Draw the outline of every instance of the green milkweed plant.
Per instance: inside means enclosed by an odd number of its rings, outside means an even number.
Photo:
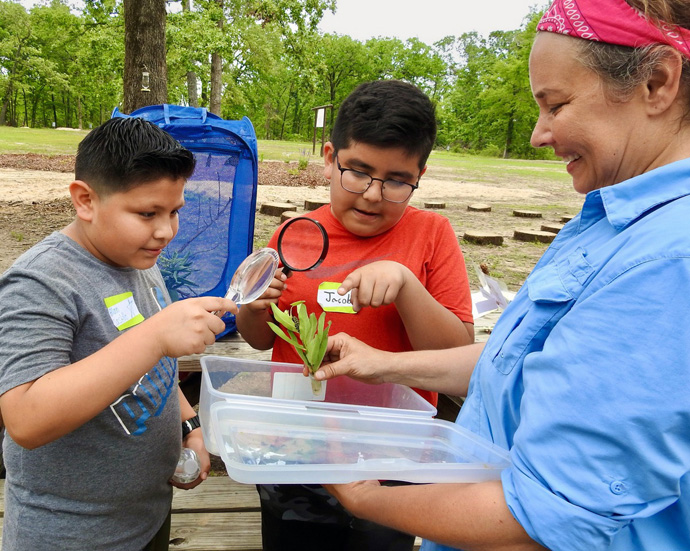
[[[325,323],[325,311],[317,318],[314,313],[308,314],[304,301],[298,301],[291,304],[288,310],[282,311],[272,302],[271,306],[274,318],[284,329],[272,322],[267,323],[276,335],[292,345],[312,375],[318,370],[326,351],[327,345],[328,333],[332,322]],[[311,376],[312,393],[317,394],[321,391],[321,381],[318,381]],[[293,310],[296,310],[297,316],[292,315]]]

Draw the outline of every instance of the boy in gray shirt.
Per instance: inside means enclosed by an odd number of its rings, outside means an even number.
[[[139,118],[113,118],[87,135],[78,148],[74,180],[68,188],[77,214],[73,222],[24,253],[0,279],[0,408],[6,428],[3,450],[7,471],[2,551],[94,550],[125,551],[168,549],[172,477],[182,445],[195,449],[202,462],[202,475],[182,488],[195,487],[207,476],[211,464],[199,430],[193,430],[195,413],[178,388],[177,356],[202,352],[225,327],[216,311],[238,312],[234,302],[218,297],[192,298],[172,304],[156,264],[157,257],[178,231],[178,211],[184,204],[184,184],[194,169],[194,156],[160,128]],[[188,427],[183,439],[180,423]]]

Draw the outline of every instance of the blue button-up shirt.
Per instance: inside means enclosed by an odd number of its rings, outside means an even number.
[[[690,158],[588,194],[581,213],[562,229],[497,323],[475,369],[458,423],[510,450],[513,465],[501,474],[505,498],[513,515],[533,539],[552,550],[687,551],[690,545]],[[424,551],[448,549],[425,541]]]

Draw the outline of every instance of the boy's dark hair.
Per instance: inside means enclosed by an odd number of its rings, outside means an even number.
[[[345,99],[340,108],[331,135],[331,139],[336,155],[339,150],[349,147],[352,142],[358,142],[379,147],[400,147],[409,153],[420,157],[419,165],[420,169],[424,167],[435,142],[437,130],[434,105],[426,95],[416,87],[406,82],[395,80],[381,80],[361,84]]]
[[[192,153],[181,145],[169,134],[157,126],[143,119],[134,117],[128,118],[113,118],[91,131],[81,142],[78,147],[75,165],[75,178],[87,183],[100,194],[107,194],[126,191],[135,186],[165,177],[173,179],[183,178],[188,179],[194,171],[195,161]]]

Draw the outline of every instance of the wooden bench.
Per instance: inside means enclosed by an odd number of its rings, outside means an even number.
[[[227,477],[211,477],[193,490],[186,491],[175,488],[173,492],[172,516],[170,542],[170,551],[261,551],[261,523],[258,493],[254,485],[240,484]],[[0,517],[4,517],[4,480],[0,480]],[[421,538],[416,538],[415,550],[421,545]]]
[[[186,491],[175,488],[173,494],[173,510],[170,539],[170,549],[182,551],[258,551],[262,550],[261,537],[261,523],[258,493],[254,485],[240,484],[225,476],[223,477],[211,477],[195,489]]]
[[[228,477],[211,477],[195,489],[187,491],[174,489],[173,496],[170,549],[182,551],[258,551],[262,550],[261,539],[261,526],[258,494],[254,485],[238,484]],[[4,480],[0,480],[0,516],[4,517]]]

